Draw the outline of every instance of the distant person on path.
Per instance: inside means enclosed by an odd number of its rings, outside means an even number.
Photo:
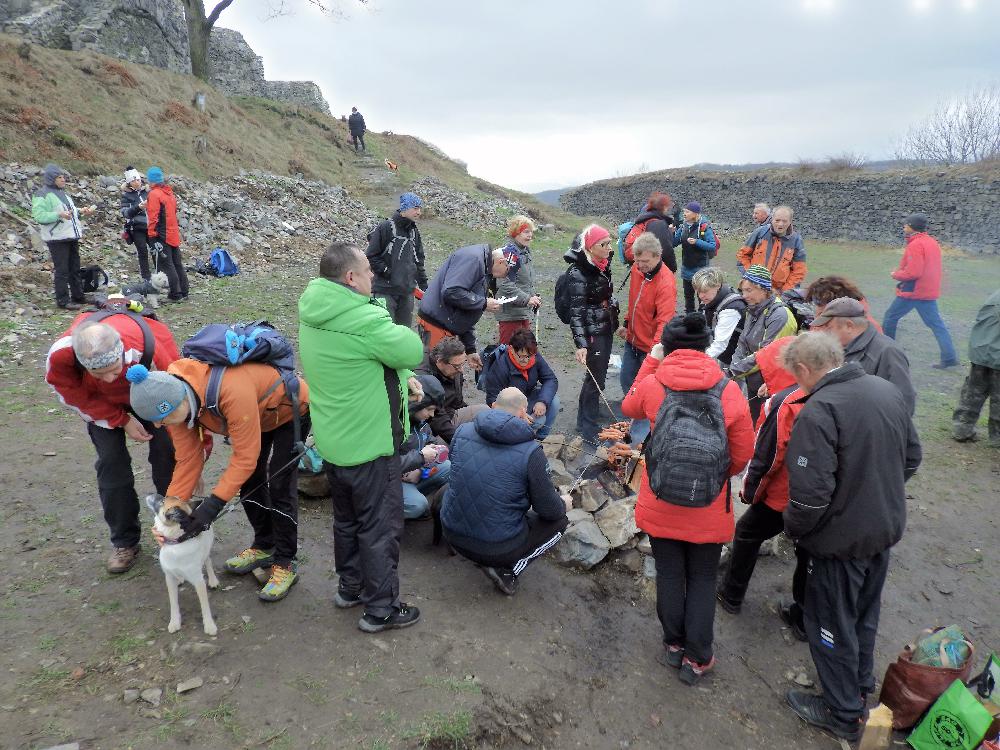
[[[884,334],[895,340],[899,320],[915,309],[924,323],[934,334],[940,350],[940,361],[930,366],[936,369],[944,369],[958,365],[959,361],[950,335],[938,309],[937,300],[940,296],[943,270],[940,244],[928,234],[928,216],[922,213],[913,213],[907,219],[903,231],[906,241],[906,247],[897,269],[891,273],[896,282],[896,297],[886,312],[883,323]]]
[[[502,298],[515,298],[512,302],[505,303],[497,313],[499,328],[499,343],[504,344],[508,343],[512,334],[520,328],[530,328],[532,314],[537,315],[542,299],[536,294],[533,260],[530,246],[536,226],[530,218],[522,215],[516,215],[509,220],[507,230],[509,241],[503,249],[506,256],[516,258],[516,262],[506,277],[497,280],[497,295]]]
[[[486,393],[486,404],[492,407],[501,391],[512,386],[520,390],[528,399],[528,414],[537,439],[542,440],[549,434],[559,410],[558,389],[558,380],[553,370],[538,351],[537,339],[531,329],[521,329],[514,332],[507,344],[497,348],[484,362],[484,366],[478,386]]]
[[[709,266],[711,258],[716,251],[716,238],[710,223],[701,217],[701,204],[693,200],[685,206],[683,214],[684,223],[675,230],[674,244],[682,246],[681,272],[684,293],[686,314],[695,311],[695,292],[692,282],[693,275],[702,268]]]
[[[611,351],[613,335],[618,326],[618,304],[613,295],[609,256],[612,251],[612,240],[608,230],[594,223],[586,227],[574,240],[571,247],[564,255],[564,259],[569,265],[566,281],[570,331],[576,352],[576,361],[586,368],[580,393],[576,429],[587,442],[596,443],[603,410],[607,409],[602,398]],[[614,422],[615,415],[608,413],[603,418]]]
[[[774,292],[780,293],[799,285],[807,274],[806,253],[800,234],[792,228],[793,210],[788,206],[783,205],[775,208],[772,212],[770,222],[759,226],[749,236],[744,246],[737,253],[738,268],[743,271],[756,264],[765,267],[771,275]]]
[[[107,572],[114,574],[126,573],[135,563],[140,551],[139,503],[127,440],[148,444],[152,483],[159,494],[166,495],[174,468],[174,452],[168,432],[136,417],[130,405],[130,386],[124,375],[128,367],[144,360],[158,370],[164,370],[180,356],[170,330],[160,321],[122,312],[92,323],[87,320],[103,313],[81,313],[48,351],[45,378],[61,402],[79,415],[86,423],[88,433],[97,454],[96,468],[98,492],[114,550],[107,562]],[[152,337],[151,360],[146,356],[145,337],[142,325],[146,326]]]
[[[423,201],[414,193],[406,192],[400,196],[399,207],[390,218],[383,221],[370,233],[366,254],[375,277],[372,287],[374,296],[384,301],[394,323],[409,327],[413,325],[414,289],[427,290],[428,282],[425,266],[425,254],[421,236],[416,223],[421,217]]]
[[[807,395],[793,427],[785,458],[791,497],[784,513],[787,534],[809,554],[804,613],[806,634],[823,695],[789,689],[785,699],[802,720],[851,742],[860,737],[866,698],[874,690],[874,649],[879,621],[881,596],[889,565],[891,548],[902,538],[906,520],[906,483],[921,463],[921,447],[908,408],[898,389],[880,378],[865,374],[859,362],[844,363],[840,346],[828,335],[809,331],[797,337],[784,351],[783,362]]]
[[[1000,290],[990,296],[978,313],[971,330],[969,343],[970,371],[963,385],[960,400],[953,416],[953,435],[956,442],[976,441],[976,424],[985,401],[989,399],[988,437],[991,448],[1000,448]]]
[[[717,267],[708,266],[696,272],[691,281],[701,305],[701,310],[712,333],[712,342],[706,351],[707,355],[717,360],[724,369],[728,367],[730,363],[743,329],[743,319],[747,304],[740,293],[727,284],[722,270]]]
[[[359,145],[361,151],[366,152],[366,147],[364,141],[364,135],[367,129],[365,121],[363,116],[356,107],[352,107],[352,112],[348,119],[348,124],[352,142],[356,152],[359,152]]]
[[[730,478],[743,470],[753,453],[753,431],[746,402],[737,384],[724,378],[717,363],[704,353],[712,337],[702,314],[694,313],[673,319],[663,330],[662,340],[654,346],[621,406],[624,416],[649,420],[652,425],[635,513],[636,525],[649,535],[656,566],[656,606],[663,633],[664,652],[658,660],[678,670],[681,681],[692,686],[715,667],[713,648],[717,574],[723,544],[733,539],[734,525]],[[672,460],[671,450],[687,443],[687,438],[699,442],[712,470],[688,474]],[[698,506],[687,501],[700,487],[711,487]],[[662,487],[677,487],[677,495],[667,496]],[[694,456],[685,455],[684,467],[694,466]],[[701,428],[693,434],[692,422]],[[712,486],[704,483],[711,474]],[[680,471],[669,470],[671,463]]]
[[[660,241],[662,261],[672,273],[677,273],[677,262],[674,247],[674,233],[680,222],[676,215],[671,196],[664,192],[654,191],[649,197],[643,210],[635,217],[633,226],[629,233],[630,241],[626,238],[624,256],[627,263],[634,262],[632,244],[642,233],[650,232]]]
[[[146,205],[148,239],[150,250],[155,259],[157,268],[166,274],[169,282],[168,300],[176,302],[186,299],[189,292],[188,278],[184,266],[180,250],[181,238],[177,214],[177,201],[170,185],[166,184],[162,169],[155,166],[147,170],[147,180],[150,186]]]
[[[149,261],[146,208],[147,202],[147,192],[143,187],[142,174],[130,165],[124,173],[124,182],[121,189],[120,212],[125,220],[125,230],[131,243],[135,247],[141,278],[148,281],[151,275]]]
[[[489,294],[493,281],[505,278],[517,261],[513,255],[500,249],[492,250],[487,243],[460,248],[450,255],[431,280],[418,308],[418,324],[425,349],[429,351],[443,338],[456,335],[463,343],[471,365],[478,370],[483,366],[476,345],[475,327],[485,312],[497,312],[501,304]]]
[[[863,304],[855,299],[846,297],[833,300],[823,307],[812,323],[811,329],[832,334],[844,349],[845,362],[859,362],[867,375],[874,375],[893,383],[900,391],[912,417],[915,410],[916,392],[911,382],[909,363],[905,354],[892,339],[876,331],[874,326],[868,322]]]
[[[419,610],[400,601],[398,572],[399,544],[403,528],[403,502],[399,448],[409,432],[408,404],[410,370],[419,364],[424,353],[418,335],[409,328],[394,324],[385,307],[371,300],[372,272],[364,252],[353,245],[337,242],[326,248],[320,263],[320,277],[310,281],[299,301],[301,367],[310,385],[310,408],[317,451],[324,458],[333,501],[335,567],[340,580],[334,602],[341,609],[365,605],[358,627],[368,633],[410,626],[420,620]]]
[[[878,333],[883,333],[881,324],[871,315],[869,303],[858,287],[846,278],[838,275],[830,275],[818,278],[810,284],[803,295],[804,299],[814,307],[815,315],[822,314],[824,307],[835,299],[846,297],[859,301],[863,306],[866,318]]]
[[[661,247],[657,238],[650,232],[645,232],[637,238],[632,247],[634,262],[630,270],[628,304],[623,325],[615,333],[624,340],[620,373],[620,383],[623,394],[628,393],[644,360],[653,346],[660,341],[664,326],[676,315],[676,284],[674,275],[662,260]],[[630,432],[633,443],[640,443],[649,433],[649,423],[645,420],[635,420],[631,426]]]
[[[464,399],[464,370],[470,361],[464,345],[457,337],[449,336],[440,340],[428,353],[426,360],[417,370],[418,375],[426,375],[434,377],[441,385],[444,391],[442,403],[436,407],[435,413],[427,419],[432,432],[446,443],[450,442],[458,426],[473,419],[478,412],[488,408],[482,404],[468,406]]]
[[[54,296],[57,306],[62,309],[77,310],[86,301],[79,276],[80,264],[79,243],[85,227],[80,220],[81,215],[89,215],[95,210],[93,206],[77,209],[68,193],[65,192],[67,172],[55,164],[47,164],[43,171],[43,185],[32,197],[32,217],[40,226],[41,239],[46,242],[53,265]]]
[[[493,409],[481,412],[472,423],[463,424],[455,434],[451,447],[452,471],[441,509],[442,533],[457,553],[480,566],[499,591],[509,596],[516,593],[519,577],[528,565],[555,545],[568,525],[566,513],[572,506],[572,499],[560,497],[549,476],[544,452],[528,422],[526,397],[519,389],[507,388],[499,393]]]

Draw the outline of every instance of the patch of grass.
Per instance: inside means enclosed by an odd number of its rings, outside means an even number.
[[[472,747],[472,724],[471,713],[467,711],[458,711],[451,713],[434,712],[423,717],[417,725],[405,731],[402,735],[404,739],[416,741],[421,748],[461,750]]]
[[[392,709],[387,709],[382,711],[378,715],[378,719],[386,728],[390,728],[397,724],[399,720],[399,713]]]
[[[454,694],[465,693],[481,693],[481,688],[477,683],[471,680],[444,677],[426,676],[424,679],[424,684],[430,687],[444,689]]]
[[[108,643],[115,658],[123,662],[128,662],[133,660],[136,656],[135,652],[144,645],[146,639],[142,636],[137,636],[122,634],[112,637]]]
[[[318,680],[303,675],[290,680],[287,684],[299,691],[311,703],[318,706],[326,703],[329,699],[327,688],[328,684],[327,680]]]
[[[96,519],[93,515],[85,515],[80,517],[79,521],[81,526],[87,527],[92,526]]]
[[[249,620],[247,621],[242,621],[239,627],[243,633],[248,634],[254,631],[255,627],[255,624],[253,620]]]
[[[76,150],[79,148],[79,144],[76,138],[70,134],[60,130],[54,130],[51,134],[51,140],[56,145],[71,150]]]
[[[69,670],[60,668],[42,667],[37,670],[31,677],[26,680],[24,687],[37,690],[52,690],[64,683],[70,674]]]
[[[47,635],[39,638],[37,646],[40,651],[51,651],[58,645],[59,639],[55,636]]]
[[[236,707],[224,701],[218,704],[215,708],[206,710],[201,713],[201,717],[223,727],[231,734],[235,737],[239,737],[241,731],[236,721]]]
[[[92,608],[100,614],[106,615],[119,610],[122,604],[118,601],[106,602],[108,603],[97,604]]]
[[[38,517],[37,522],[42,525],[49,526],[54,525],[58,523],[58,517],[56,514],[48,513]]]

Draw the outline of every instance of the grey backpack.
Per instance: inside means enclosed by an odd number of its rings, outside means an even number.
[[[721,400],[722,393],[730,379],[723,377],[715,386],[705,391],[676,391],[664,386],[665,396],[657,414],[655,426],[644,447],[647,476],[650,488],[658,499],[679,506],[697,508],[709,506],[728,482],[728,471],[730,460],[728,441]]]

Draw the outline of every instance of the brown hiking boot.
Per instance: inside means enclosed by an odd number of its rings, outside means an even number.
[[[107,561],[107,571],[111,574],[121,574],[130,570],[136,562],[141,549],[140,544],[133,547],[126,547],[116,548]]]

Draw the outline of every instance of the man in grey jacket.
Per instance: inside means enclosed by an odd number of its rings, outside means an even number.
[[[867,374],[877,376],[894,384],[901,392],[911,415],[915,412],[916,392],[911,382],[909,364],[905,353],[888,337],[878,332],[867,319],[863,305],[855,299],[843,297],[831,301],[815,319],[809,330],[826,332],[837,338],[844,350],[845,362],[858,362]]]
[[[838,341],[818,331],[800,335],[783,351],[783,363],[807,395],[791,433],[785,460],[789,478],[789,503],[784,513],[786,531],[808,555],[804,619],[810,650],[824,694],[820,695],[791,690],[785,696],[793,711],[805,721],[851,742],[860,736],[866,695],[874,689],[874,647],[879,618],[881,594],[889,564],[889,549],[901,539],[906,521],[906,480],[915,473],[921,461],[921,448],[907,405],[899,389],[881,378],[866,374],[859,362],[845,363]]]

